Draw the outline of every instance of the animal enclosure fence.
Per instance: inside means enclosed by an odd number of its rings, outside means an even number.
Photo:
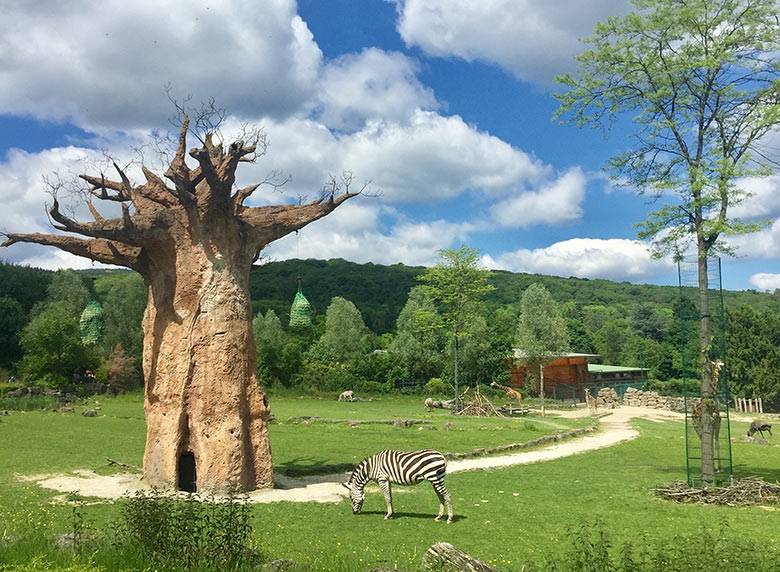
[[[677,259],[678,269],[679,302],[677,313],[680,359],[679,368],[682,373],[689,372],[701,378],[701,367],[712,367],[713,381],[709,397],[703,394],[700,385],[693,389],[687,389],[684,394],[686,467],[689,486],[702,485],[702,434],[706,438],[703,416],[709,414],[713,437],[713,457],[716,473],[714,484],[731,482],[733,478],[733,465],[730,423],[728,369],[725,310],[723,298],[721,261],[719,257],[712,257],[707,260],[708,291],[706,298],[711,335],[710,356],[711,364],[702,364],[697,354],[699,324],[702,317],[702,301],[699,295],[698,257],[681,257]]]

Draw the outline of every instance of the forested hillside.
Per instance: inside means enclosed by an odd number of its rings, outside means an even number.
[[[333,296],[341,296],[353,302],[360,310],[369,328],[377,334],[393,331],[397,317],[407,298],[410,289],[417,284],[416,277],[423,272],[424,267],[412,267],[399,264],[387,266],[370,263],[358,264],[339,259],[325,261],[309,259],[274,262],[253,268],[250,279],[254,313],[272,308],[283,320],[289,318],[289,308],[297,288],[297,277],[301,277],[303,290],[317,315],[323,315]],[[597,305],[630,307],[641,301],[671,309],[679,298],[679,290],[673,286],[660,286],[596,280],[493,271],[491,280],[496,289],[488,295],[486,302],[491,309],[501,306],[517,304],[521,293],[532,283],[540,282],[548,289],[556,300],[563,303],[572,301],[581,306]],[[44,298],[53,272],[0,262],[0,297],[14,298],[28,313],[34,304]],[[771,293],[748,291],[724,291],[725,308],[733,310],[744,304],[758,311],[770,310],[780,313],[780,292]],[[95,278],[106,274],[121,273],[126,271],[86,270],[82,274]]]
[[[294,260],[269,263],[254,269],[250,277],[254,312],[272,309],[281,317],[288,318],[289,307],[296,290],[296,276],[302,277],[303,290],[316,312],[322,314],[333,296],[340,296],[350,300],[360,309],[368,326],[377,334],[394,330],[396,318],[407,299],[409,290],[417,284],[416,277],[424,271],[424,267],[410,267],[399,264],[388,266],[372,264],[358,264],[339,259],[326,260]],[[596,280],[493,271],[491,280],[496,289],[488,295],[486,301],[490,309],[506,305],[517,305],[522,293],[531,283],[540,282],[546,287],[557,301],[563,303],[572,301],[581,306],[599,305],[630,308],[640,301],[671,309],[679,299],[679,289],[674,286],[660,286]],[[780,291],[773,294],[752,291],[724,291],[724,300],[727,310],[747,305],[756,310],[780,311]],[[693,289],[688,289],[686,296],[693,297]]]
[[[425,268],[400,265],[357,264],[341,260],[291,260],[255,267],[249,276],[262,380],[287,386],[304,383],[332,391],[341,387],[392,387],[400,383],[421,385],[450,375],[447,338],[437,325],[436,311],[422,291],[410,296]],[[463,378],[466,383],[488,383],[506,374],[505,358],[516,337],[521,296],[529,285],[540,282],[552,295],[566,322],[570,350],[600,354],[605,363],[646,367],[659,389],[678,392],[697,375],[697,348],[695,292],[687,289],[683,294],[675,287],[497,272],[489,277],[494,288],[481,303],[477,319],[470,323],[463,339]],[[140,276],[125,270],[99,270],[52,272],[0,263],[0,368],[32,382],[55,385],[69,378],[71,369],[98,368],[98,377],[122,379],[123,384],[141,383],[141,319],[147,296]],[[760,395],[769,401],[780,400],[780,293],[725,292],[731,383],[737,393],[746,396]],[[91,297],[103,304],[103,333],[99,346],[83,348],[76,341],[80,311]],[[303,333],[288,329],[290,307],[297,289],[298,277],[312,308],[313,330]],[[434,321],[424,328],[417,323],[420,312],[428,313]],[[720,356],[722,338],[716,326],[713,353]],[[348,358],[340,355],[348,345],[351,349]]]

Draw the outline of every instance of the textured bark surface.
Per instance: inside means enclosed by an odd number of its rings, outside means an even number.
[[[229,485],[245,490],[269,486],[273,483],[270,448],[266,426],[268,407],[257,380],[254,342],[252,338],[247,269],[235,277],[226,265],[215,265],[199,248],[187,253],[188,263],[175,267],[172,279],[150,284],[150,300],[144,318],[144,372],[146,381],[145,408],[148,429],[144,459],[145,477],[150,483],[165,485],[176,481],[179,457],[186,452],[193,453],[196,465],[198,490],[215,490]],[[165,285],[168,281],[178,285],[172,295]],[[157,296],[155,288],[163,290]]]
[[[3,247],[24,241],[54,246],[97,261],[133,268],[143,276],[148,290],[148,302],[143,320],[144,340],[143,359],[147,437],[143,464],[145,480],[154,485],[173,487],[189,477],[178,473],[188,471],[199,491],[231,488],[245,491],[273,485],[271,451],[266,425],[269,406],[257,380],[256,353],[252,332],[248,277],[251,266],[265,245],[318,219],[358,193],[349,192],[350,176],[334,181],[320,199],[309,204],[248,207],[243,204],[260,185],[234,189],[235,172],[240,163],[252,161],[266,150],[265,138],[256,131],[226,147],[213,141],[212,133],[197,134],[202,145],[188,152],[198,167],[186,165],[186,144],[190,119],[183,113],[178,145],[164,177],[174,184],[170,186],[159,175],[144,167],[145,184],[133,186],[123,169],[114,164],[118,182],[104,176],[80,175],[92,197],[121,204],[122,217],[106,220],[89,200],[88,205],[94,222],[78,222],[60,212],[55,186],[51,189],[54,200],[49,212],[55,229],[89,238],[78,238],[67,234],[7,233]]]

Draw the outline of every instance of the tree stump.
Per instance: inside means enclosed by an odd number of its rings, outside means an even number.
[[[495,572],[496,569],[475,558],[472,557],[450,544],[442,541],[431,546],[423,555],[421,564],[423,570],[447,571],[456,572]]]

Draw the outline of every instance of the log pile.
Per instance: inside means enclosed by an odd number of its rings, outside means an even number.
[[[760,504],[780,504],[780,483],[771,483],[757,477],[750,477],[738,480],[726,486],[700,488],[690,487],[687,482],[675,481],[664,487],[660,487],[653,490],[655,494],[664,498],[682,503],[705,504],[712,504],[732,506],[748,506]]]
[[[424,405],[426,410],[430,410],[434,408],[445,409],[452,409],[454,404],[454,400],[435,400],[431,398],[425,398]]]
[[[596,397],[596,404],[598,408],[609,409],[616,409],[620,404],[620,399],[615,389],[611,387],[604,387],[600,388]]]

